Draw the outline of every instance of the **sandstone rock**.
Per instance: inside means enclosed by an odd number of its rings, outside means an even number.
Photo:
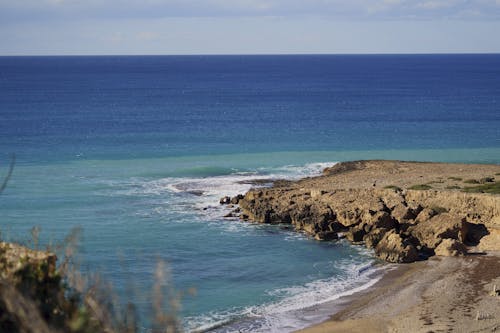
[[[374,248],[380,241],[388,230],[389,229],[381,228],[379,229],[375,229],[370,232],[363,237],[363,241],[364,241],[367,248]]]
[[[428,220],[437,215],[437,212],[430,208],[424,208],[417,216],[415,219],[415,223],[420,223]]]
[[[463,243],[466,239],[468,226],[465,219],[448,213],[443,213],[433,217],[429,220],[420,223],[408,230],[413,236],[417,238],[422,245],[432,249],[436,248],[443,239],[448,238],[457,240]]]
[[[345,227],[341,224],[338,222],[330,222],[328,225],[328,231],[333,231],[337,233],[342,231],[345,230]]]
[[[462,243],[457,241],[457,240],[446,238],[448,239],[443,239],[440,244],[436,247],[434,251],[436,255],[441,256],[462,256],[466,254],[467,254],[467,250],[466,246]]]
[[[398,222],[403,223],[409,220],[412,220],[416,218],[415,210],[411,208],[402,204],[397,204],[394,208],[391,213],[391,214]]]
[[[326,193],[326,191],[317,189],[311,189],[310,194],[311,198],[316,199],[320,197]]]
[[[382,228],[391,229],[395,228],[398,224],[390,214],[384,211],[377,211],[372,217],[371,215],[370,221],[369,223],[375,228]]]
[[[235,204],[234,205],[238,204],[240,200],[244,198],[245,197],[241,194],[239,194],[237,195],[230,200],[231,204]]]
[[[384,235],[375,248],[375,252],[378,257],[383,260],[394,263],[407,263],[416,261],[418,258],[418,252],[414,246],[414,245],[405,240],[398,234],[393,230],[392,230],[384,234]]]
[[[481,238],[478,248],[482,251],[500,251],[500,228],[490,228],[489,230],[489,234]]]
[[[348,210],[346,210],[340,211],[342,212],[337,213],[337,218],[338,222],[342,224],[343,226],[348,227],[353,226],[359,224],[362,220],[362,215],[363,215],[360,209],[356,208]]]
[[[323,231],[325,232],[320,232],[315,235],[315,238],[316,240],[327,241],[338,239],[338,234],[337,232],[329,231]]]
[[[345,233],[346,238],[350,241],[353,242],[359,242],[363,241],[363,238],[365,234],[366,234],[364,230],[360,228],[354,227]]]

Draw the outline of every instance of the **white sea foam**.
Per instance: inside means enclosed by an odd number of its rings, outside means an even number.
[[[366,289],[374,285],[382,276],[383,271],[387,269],[387,266],[373,266],[372,263],[356,264],[346,262],[338,267],[345,273],[342,277],[336,277],[314,281],[300,286],[296,286],[270,291],[269,294],[278,298],[276,302],[225,312],[208,314],[194,318],[187,318],[187,330],[194,332],[291,332],[325,320],[331,315],[332,307],[329,303],[333,302],[344,296],[348,296]]]
[[[245,308],[238,308],[223,312],[210,313],[192,318],[186,318],[187,330],[195,332],[239,332],[289,332],[300,329],[328,318],[331,313],[331,306],[327,307],[325,304],[370,287],[379,280],[381,268],[366,262],[361,263],[358,256],[346,258],[335,264],[343,273],[341,277],[337,276],[327,279],[318,280],[302,285],[268,291],[269,295],[278,301]],[[302,166],[289,165],[275,168],[264,168],[249,172],[236,172],[228,175],[205,177],[164,178],[155,180],[132,179],[129,183],[118,186],[121,195],[147,196],[149,200],[156,200],[155,212],[160,215],[172,212],[179,214],[188,214],[192,219],[192,213],[197,212],[200,219],[206,223],[212,223],[220,227],[223,232],[240,232],[247,228],[251,230],[260,226],[223,221],[222,217],[229,208],[219,205],[219,199],[224,196],[234,196],[247,191],[254,186],[252,181],[256,179],[263,180],[287,179],[292,180],[321,174],[323,169],[335,163],[313,163]],[[291,232],[283,239],[292,241],[305,236],[298,233]],[[165,206],[160,204],[165,199]],[[358,247],[361,252],[366,251]]]
[[[219,199],[224,196],[233,196],[246,193],[251,187],[270,185],[273,180],[280,179],[293,180],[308,176],[319,175],[325,167],[333,165],[334,161],[324,163],[313,163],[300,166],[292,165],[270,168],[262,168],[252,171],[239,172],[235,170],[232,174],[203,177],[169,177],[152,180],[147,180],[143,178],[132,178],[126,181],[112,182],[106,183],[104,189],[98,191],[98,195],[117,196],[153,197],[150,200],[157,200],[154,198],[164,198],[169,211],[181,214],[191,214],[195,212],[208,221],[220,220],[231,208],[219,205]],[[160,213],[161,209],[156,201],[153,212]],[[259,180],[258,185],[253,181]]]

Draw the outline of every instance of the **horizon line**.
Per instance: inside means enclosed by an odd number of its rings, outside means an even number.
[[[500,55],[500,52],[412,52],[394,52],[386,53],[375,52],[371,53],[199,53],[159,54],[15,54],[9,55],[11,54],[0,55],[1,58],[10,57],[161,57],[190,56],[196,57],[197,56],[377,56],[400,55]]]

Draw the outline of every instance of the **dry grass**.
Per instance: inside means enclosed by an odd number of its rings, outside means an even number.
[[[51,247],[50,251],[29,252],[53,257],[52,252],[61,253],[59,266],[51,268],[42,260],[37,262],[19,257],[19,265],[25,264],[25,268],[15,272],[12,278],[4,273],[8,270],[1,263],[6,261],[2,252],[0,254],[0,332],[47,333],[51,332],[86,333],[102,332],[109,333],[135,333],[144,330],[139,328],[139,318],[135,306],[132,302],[122,303],[110,284],[96,274],[82,274],[78,268],[77,250],[82,229],[74,229],[62,242]],[[182,332],[180,314],[182,293],[176,290],[173,285],[170,271],[165,263],[158,261],[154,277],[154,284],[151,297],[152,303],[151,326],[147,331],[155,333],[173,333]],[[32,228],[33,245],[38,245],[39,228]]]

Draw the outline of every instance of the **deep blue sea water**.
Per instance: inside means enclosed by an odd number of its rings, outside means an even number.
[[[159,258],[169,263],[177,289],[197,288],[197,294],[183,299],[183,315],[187,329],[207,328],[231,321],[219,330],[290,331],[322,319],[329,313],[317,306],[335,300],[339,295],[374,283],[374,273],[379,269],[369,251],[343,243],[320,243],[280,226],[262,226],[221,218],[227,212],[217,204],[221,195],[242,193],[251,186],[240,182],[256,178],[296,178],[320,173],[323,167],[342,160],[377,158],[458,162],[500,163],[500,55],[396,55],[344,56],[312,55],[306,56],[4,57],[0,57],[0,173],[6,174],[9,153],[16,153],[17,163],[10,183],[0,198],[0,228],[3,239],[28,240],[32,226],[40,226],[42,243],[62,239],[73,227],[83,227],[81,266],[91,271],[100,271],[122,295],[132,284],[142,314],[148,312],[155,265]]]

